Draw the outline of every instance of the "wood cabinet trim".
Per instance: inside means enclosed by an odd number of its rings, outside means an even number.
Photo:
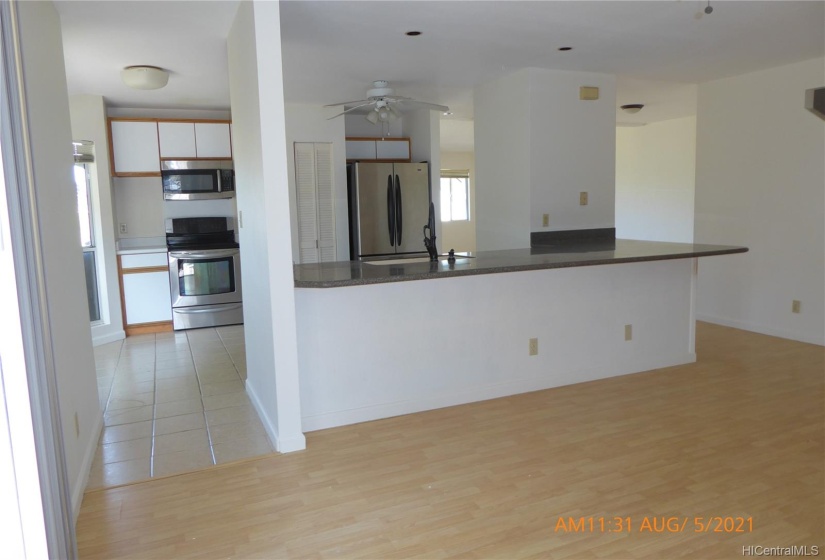
[[[404,141],[411,144],[411,139],[408,137],[345,137],[345,141],[388,141],[399,142]]]
[[[172,321],[157,321],[159,322],[142,323],[138,323],[131,325],[124,325],[124,328],[126,336],[131,336],[145,334],[150,334],[164,332],[170,332],[174,330]]]
[[[131,274],[152,273],[163,272],[168,272],[170,267],[166,266],[153,266],[149,267],[123,268],[121,268],[122,272],[121,273],[122,275]]]

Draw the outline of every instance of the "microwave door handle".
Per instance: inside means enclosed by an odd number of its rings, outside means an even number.
[[[215,171],[217,179],[217,192],[222,192],[222,181],[221,172],[219,169]]]

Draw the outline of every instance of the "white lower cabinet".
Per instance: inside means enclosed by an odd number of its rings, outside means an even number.
[[[166,253],[149,253],[146,254],[121,255],[121,267],[124,309],[124,318],[126,326],[172,321],[171,300],[167,259]]]

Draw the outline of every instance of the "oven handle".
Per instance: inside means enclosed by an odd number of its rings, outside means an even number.
[[[186,259],[202,259],[226,257],[239,255],[239,249],[229,249],[227,250],[192,251],[169,251],[169,258]]]
[[[175,313],[187,314],[210,313],[218,311],[226,311],[236,309],[242,307],[242,303],[233,303],[231,304],[210,304],[204,307],[182,307],[172,308]]]

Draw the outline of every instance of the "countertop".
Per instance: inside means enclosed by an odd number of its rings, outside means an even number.
[[[117,255],[139,254],[152,253],[166,253],[167,249],[165,237],[140,237],[136,238],[124,238],[117,240]]]
[[[748,252],[746,247],[704,244],[643,241],[616,239],[607,241],[575,241],[531,248],[456,254],[456,263],[448,263],[446,255],[437,262],[401,262],[394,256],[385,265],[379,260],[369,262],[359,261],[344,261],[294,265],[295,288],[328,288],[473,275],[613,264],[678,259]],[[468,258],[459,255],[468,255],[474,258]]]

